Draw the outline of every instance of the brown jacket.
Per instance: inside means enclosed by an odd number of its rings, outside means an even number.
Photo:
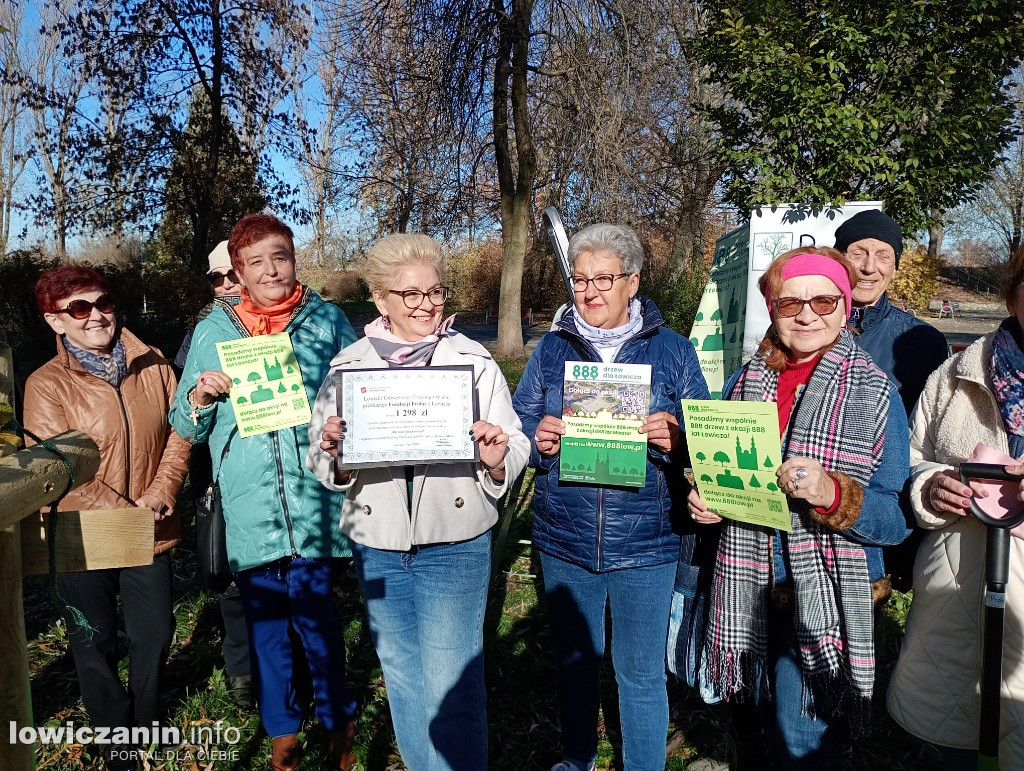
[[[92,437],[100,449],[100,465],[94,479],[71,491],[59,504],[59,510],[130,508],[141,495],[150,494],[171,508],[171,515],[156,523],[154,551],[160,554],[181,542],[181,522],[173,507],[187,471],[191,446],[171,429],[166,416],[176,390],[176,379],[169,364],[157,350],[146,345],[123,327],[119,335],[124,345],[128,371],[119,389],[86,371],[74,356],[69,354],[58,336],[56,357],[35,371],[27,380],[24,403],[24,423],[27,429],[45,439],[69,430],[78,430]]]

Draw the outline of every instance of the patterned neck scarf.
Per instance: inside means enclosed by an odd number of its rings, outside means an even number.
[[[442,321],[434,333],[414,342],[403,340],[394,334],[382,315],[364,327],[365,334],[380,357],[391,364],[397,366],[419,367],[428,365],[438,343],[441,339],[455,333],[451,332],[455,318],[454,314]]]
[[[571,318],[581,336],[599,350],[605,348],[617,348],[639,332],[643,324],[643,318],[640,301],[634,297],[628,304],[629,319],[626,324],[616,328],[608,329],[594,327],[585,322],[574,306],[566,315]]]
[[[88,372],[108,382],[115,388],[119,387],[127,373],[126,356],[124,346],[119,336],[109,356],[99,355],[79,348],[70,342],[67,337],[63,335],[62,340],[65,348]]]
[[[1024,453],[1024,355],[1017,341],[1021,339],[1021,328],[1016,318],[1010,317],[1003,321],[993,337],[991,372],[994,393],[1008,434],[1010,455],[1019,459]]]
[[[788,555],[795,605],[793,621],[797,635],[803,686],[802,714],[847,714],[855,735],[867,730],[874,677],[873,616],[871,588],[864,548],[812,519],[804,501],[790,500],[792,533],[775,532],[763,527],[727,521],[722,532],[716,564],[702,666],[702,681],[723,697],[745,699],[767,693],[768,605],[771,585],[772,539],[779,536]],[[843,472],[865,488],[880,462],[890,401],[889,381],[845,331],[834,346],[823,354],[794,408],[784,446],[785,457],[809,457],[818,460],[827,471]],[[772,403],[777,397],[779,373],[767,368],[763,358],[755,357],[745,366],[731,398]]]

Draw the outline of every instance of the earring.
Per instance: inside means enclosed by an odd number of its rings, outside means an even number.
[[[391,323],[389,317],[386,315],[382,316],[384,329],[390,332],[391,330]]]

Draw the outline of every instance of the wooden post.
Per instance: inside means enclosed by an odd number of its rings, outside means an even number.
[[[0,528],[5,528],[18,522],[29,514],[42,508],[63,492],[68,482],[67,470],[63,461],[51,452],[40,446],[36,445],[0,460]],[[76,486],[91,480],[99,467],[99,450],[91,438],[79,432],[67,432],[52,439],[50,443],[67,457],[73,468]]]
[[[62,493],[68,483],[67,470],[63,463],[50,452],[37,446],[0,459],[0,592],[0,730],[0,768],[4,771],[31,771],[34,767],[34,744],[10,743],[10,726],[13,721],[18,728],[31,726],[29,674],[22,594],[22,572],[20,520],[49,503]],[[69,457],[77,486],[91,480],[99,466],[99,451],[92,439],[79,432],[67,432],[54,439],[53,444]]]
[[[2,736],[0,743],[0,768],[15,771],[34,769],[34,744],[10,743],[10,725],[13,720],[17,727],[33,726],[30,707],[29,668],[22,596],[22,567],[19,525],[15,524],[0,531],[0,725]]]

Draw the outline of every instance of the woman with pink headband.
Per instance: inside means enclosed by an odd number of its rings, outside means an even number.
[[[705,700],[757,705],[757,710],[740,708],[734,714],[764,727],[780,769],[840,768],[843,733],[861,734],[869,723],[874,676],[873,603],[887,598],[888,592],[874,594],[867,553],[873,547],[900,542],[909,533],[897,500],[909,469],[908,430],[903,406],[886,376],[857,345],[845,325],[851,308],[852,267],[835,249],[802,248],[779,255],[758,282],[773,320],[755,356],[730,378],[723,391],[724,399],[776,402],[784,460],[776,469],[778,488],[788,495],[792,532],[723,519],[710,510],[694,488],[688,496],[688,512],[698,524],[723,524],[707,597],[706,627],[699,653],[697,675]]]

